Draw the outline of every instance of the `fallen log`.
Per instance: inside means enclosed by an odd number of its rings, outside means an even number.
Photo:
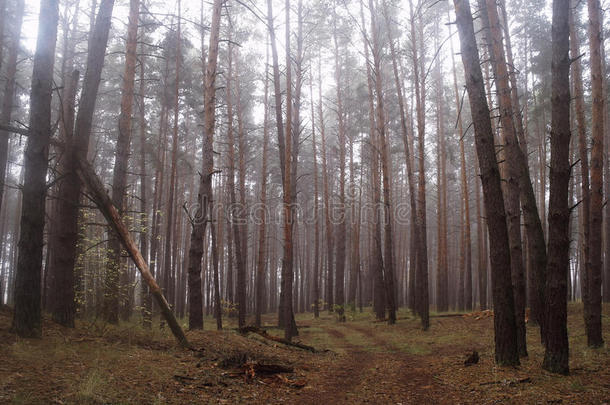
[[[295,370],[291,367],[278,364],[268,364],[258,362],[246,363],[242,366],[257,375],[260,374],[270,374],[287,373],[291,373]]]
[[[317,351],[314,347],[306,345],[296,342],[292,342],[288,340],[275,336],[268,334],[265,330],[261,330],[261,329],[254,326],[246,326],[238,329],[239,333],[243,335],[247,335],[249,333],[254,333],[259,335],[269,340],[289,346],[294,347],[316,353]]]
[[[526,378],[512,379],[505,379],[496,381],[492,381],[484,382],[480,383],[480,386],[490,385],[494,385],[498,384],[508,386],[512,386],[523,383],[530,383],[532,382],[530,377],[524,377]]]

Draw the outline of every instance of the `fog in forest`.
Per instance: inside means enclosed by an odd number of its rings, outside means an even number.
[[[602,404],[610,398],[610,353],[607,348],[610,284],[610,21],[608,0],[174,0],[0,0],[0,403],[296,403],[581,403]]]

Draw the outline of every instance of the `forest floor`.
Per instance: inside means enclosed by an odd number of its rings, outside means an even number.
[[[543,350],[539,342],[538,328],[528,327],[529,356],[516,368],[495,367],[493,359],[493,318],[472,316],[432,316],[430,331],[422,331],[417,320],[401,309],[397,324],[393,326],[374,321],[369,309],[364,312],[347,313],[347,322],[339,323],[333,314],[324,313],[316,320],[312,314],[297,314],[300,335],[295,340],[319,349],[317,354],[282,345],[253,334],[242,336],[235,331],[234,319],[225,320],[225,331],[214,331],[215,321],[206,318],[206,331],[187,333],[191,342],[200,351],[190,351],[177,347],[168,330],[156,327],[148,331],[134,324],[125,323],[117,327],[104,324],[99,321],[79,322],[76,329],[65,329],[45,319],[43,339],[21,339],[10,333],[11,309],[0,307],[0,403],[31,404],[182,404],[193,403],[260,404],[407,404],[504,403],[527,404],[610,404],[610,345],[596,351],[586,348],[581,305],[571,304],[569,309],[570,361],[571,375],[566,377],[550,374],[541,369]],[[293,371],[266,375],[255,368],[260,364],[288,366]],[[605,306],[603,323],[605,338],[610,339],[610,306]],[[481,360],[476,364],[466,368],[463,360],[474,350],[478,351]],[[268,327],[268,334],[282,336],[279,330]],[[264,318],[270,326],[275,319],[270,315]]]

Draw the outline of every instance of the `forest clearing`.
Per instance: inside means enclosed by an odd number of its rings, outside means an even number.
[[[583,331],[581,305],[572,304],[569,309],[568,324],[571,348],[570,377],[562,377],[541,370],[539,366],[543,353],[536,327],[528,327],[529,357],[517,368],[502,368],[494,365],[492,318],[458,315],[449,317],[432,314],[430,331],[422,331],[416,318],[400,310],[396,325],[376,322],[370,311],[349,313],[347,322],[338,322],[336,315],[323,314],[316,320],[310,313],[296,316],[300,334],[296,340],[320,350],[314,353],[272,342],[253,335],[243,336],[236,332],[234,318],[224,331],[210,330],[214,321],[206,322],[206,330],[187,334],[193,345],[202,350],[193,352],[176,346],[167,329],[150,332],[135,324],[116,327],[99,321],[79,322],[75,330],[48,323],[42,340],[20,339],[9,333],[10,311],[3,307],[0,317],[0,403],[94,404],[121,403],[164,404],[206,403],[215,404],[430,404],[489,404],[493,403],[534,404],[604,404],[610,397],[610,352],[607,348],[588,349]],[[294,372],[248,375],[244,362],[289,366]],[[464,360],[475,349],[481,358],[477,364],[465,367]],[[276,323],[274,317],[264,315],[264,325]],[[268,333],[279,335],[281,330],[269,326]],[[604,316],[607,320],[610,308],[605,306]],[[610,332],[609,323],[605,322],[605,333]]]

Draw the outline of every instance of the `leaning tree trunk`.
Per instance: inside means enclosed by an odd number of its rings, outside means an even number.
[[[569,0],[553,0],[552,46],[552,84],[551,151],[550,180],[549,213],[548,217],[549,225],[548,259],[545,295],[546,299],[545,314],[545,354],[542,367],[549,371],[562,374],[569,374],[569,354],[567,330],[567,281],[569,265],[569,253],[570,237],[569,232],[570,212],[568,192],[571,169],[570,162],[570,100],[569,77],[570,62],[569,53],[569,26],[568,22]]]
[[[456,12],[456,22],[459,34],[461,47],[461,57],[464,67],[467,89],[475,133],[475,141],[484,193],[484,202],[489,230],[490,248],[490,256],[492,271],[492,288],[494,308],[495,360],[499,365],[519,365],[519,359],[513,295],[511,280],[511,254],[506,248],[508,244],[508,233],[499,168],[497,163],[493,132],[485,91],[469,0],[454,0]]]
[[[45,222],[45,205],[47,186],[46,182],[49,145],[52,131],[51,124],[51,105],[57,29],[59,14],[59,0],[42,0],[40,7],[38,37],[32,75],[30,101],[29,137],[24,156],[24,179],[22,191],[23,204],[21,212],[19,248],[15,280],[14,314],[12,328],[20,337],[42,337],[41,303],[41,268],[43,252],[43,234]]]
[[[76,164],[79,177],[91,194],[94,202],[102,213],[118,237],[120,241],[140,272],[143,279],[148,285],[151,294],[155,299],[161,310],[162,315],[168,323],[170,329],[180,344],[188,348],[191,347],[181,327],[175,317],[159,286],[154,279],[145,260],[142,256],[126,225],[123,222],[118,211],[107,194],[103,184],[90,165],[83,157],[78,157]]]

